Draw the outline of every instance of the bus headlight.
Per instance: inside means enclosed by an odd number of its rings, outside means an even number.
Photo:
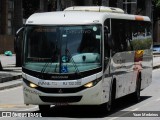
[[[84,85],[84,87],[89,88],[94,86],[103,78],[101,77],[97,79]]]
[[[29,85],[31,88],[35,88],[39,86],[35,85],[37,84],[31,83]]]
[[[93,82],[90,82],[86,84],[85,83],[84,87],[89,88],[93,86]]]

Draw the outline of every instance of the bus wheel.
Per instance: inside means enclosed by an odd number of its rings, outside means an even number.
[[[109,96],[109,101],[107,103],[103,104],[103,109],[108,111],[108,112],[112,111],[113,108],[115,103],[115,98],[116,86],[115,82],[114,82],[110,91]]]
[[[136,90],[133,94],[133,99],[135,102],[139,102],[140,101],[140,97],[141,83],[141,78],[139,77],[137,81]]]
[[[111,91],[109,95],[109,100],[106,104],[106,109],[107,111],[111,111],[113,104],[113,96],[112,98],[113,95]]]
[[[50,107],[50,105],[39,105],[39,109],[42,113],[43,112],[49,111]]]

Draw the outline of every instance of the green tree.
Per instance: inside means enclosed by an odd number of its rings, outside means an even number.
[[[153,0],[153,3],[156,5],[154,6],[159,8],[160,6],[160,0]]]
[[[158,21],[156,20],[160,18],[160,0],[152,0],[153,8],[152,6],[153,12],[153,20],[156,21]]]

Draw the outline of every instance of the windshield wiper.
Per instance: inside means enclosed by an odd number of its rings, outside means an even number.
[[[68,34],[66,33],[64,33],[61,31],[62,36],[60,42],[61,40],[60,46],[62,42],[63,39],[65,42],[65,56],[70,58],[73,65],[76,71],[75,73],[81,75],[79,70],[70,52],[68,48]],[[60,59],[61,57],[60,62],[60,70],[59,70],[61,74],[61,70],[63,63],[61,59],[62,59],[61,51],[60,53]],[[60,48],[62,49],[62,45]]]
[[[46,62],[41,71],[41,73],[44,73],[49,64],[52,64],[52,62],[50,63],[51,62]]]
[[[71,60],[75,69],[76,69],[76,73],[80,75],[81,75],[79,70],[71,54],[69,50],[66,48],[65,52],[66,50],[66,53],[68,53],[70,59],[71,57]]]

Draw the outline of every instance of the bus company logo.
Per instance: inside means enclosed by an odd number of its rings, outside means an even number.
[[[63,93],[62,89],[60,89],[59,88],[58,93]]]

